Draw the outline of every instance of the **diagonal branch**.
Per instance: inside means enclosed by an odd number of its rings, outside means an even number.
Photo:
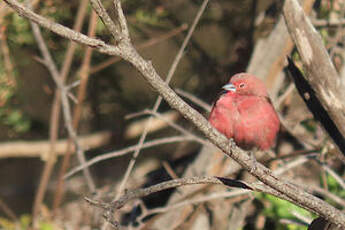
[[[194,20],[192,25],[189,30],[186,37],[183,42],[183,43],[178,52],[170,68],[167,76],[165,80],[165,84],[169,84],[182,57],[185,49],[205,9],[209,0],[204,0]],[[118,192],[115,199],[119,198],[135,165],[137,157],[138,157],[143,144],[145,140],[149,130],[152,123],[152,118],[150,117],[138,142],[137,148],[133,155],[132,160],[130,161],[124,177],[120,184],[119,189],[118,187]],[[119,20],[121,25],[127,28],[123,28],[123,30],[128,32],[125,16],[124,18],[123,13],[120,3],[120,0],[114,0],[116,9],[119,15]],[[157,112],[161,103],[163,99],[161,95],[159,95],[155,102],[151,112],[155,113]],[[129,45],[133,48],[132,44]]]
[[[305,68],[306,83],[303,87],[305,88],[309,83],[316,96],[314,106],[308,105],[309,108],[315,116],[315,112],[320,121],[340,150],[345,156],[345,128],[344,124],[345,118],[345,105],[343,101],[345,97],[344,87],[337,73],[323,44],[323,42],[320,36],[315,29],[299,4],[297,0],[288,0],[284,3],[283,12],[286,24],[290,34],[296,46],[302,62]],[[320,101],[324,111],[317,111],[317,104],[316,99]],[[306,95],[303,95],[303,99],[306,100]]]
[[[86,42],[101,52],[115,55],[119,55],[133,65],[141,74],[144,78],[167,102],[171,107],[179,111],[185,118],[191,122],[214,144],[218,147],[228,156],[232,158],[240,164],[245,169],[275,192],[275,196],[288,200],[300,206],[312,211],[334,223],[345,228],[345,216],[342,212],[320,199],[308,193],[286,181],[277,177],[267,168],[260,163],[256,163],[254,168],[252,160],[248,153],[236,146],[232,140],[229,141],[225,136],[219,133],[216,129],[212,127],[204,117],[179,97],[157,73],[151,62],[144,59],[137,52],[131,43],[120,41],[116,47],[107,45],[102,41],[95,39],[91,39],[86,36],[71,31],[70,29],[50,23],[49,26],[54,25],[54,33],[56,30],[59,34],[74,40],[84,44]],[[22,6],[16,0],[5,0],[10,6],[22,15],[33,17],[40,25],[48,26],[37,19],[37,15],[33,15],[33,12]],[[39,19],[44,19],[43,17],[39,16]],[[68,35],[63,34],[67,31]]]

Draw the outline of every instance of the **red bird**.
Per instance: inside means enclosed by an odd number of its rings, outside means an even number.
[[[224,92],[215,103],[210,114],[209,121],[218,131],[222,133],[228,138],[233,138],[236,144],[242,148],[247,150],[255,148],[262,150],[266,150],[274,145],[277,133],[278,133],[280,124],[278,116],[271,103],[264,83],[256,77],[247,73],[239,73],[230,78],[229,83],[223,86]]]

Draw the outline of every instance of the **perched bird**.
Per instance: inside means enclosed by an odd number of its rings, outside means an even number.
[[[222,133],[228,138],[233,138],[236,144],[242,148],[248,150],[255,148],[262,150],[267,150],[275,144],[276,135],[278,134],[280,124],[278,116],[271,103],[264,83],[256,77],[247,73],[239,73],[230,78],[229,83],[223,86],[224,91],[223,92],[215,103],[209,117],[209,121],[218,131]]]

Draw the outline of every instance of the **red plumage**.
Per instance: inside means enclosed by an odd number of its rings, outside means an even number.
[[[247,73],[239,73],[230,78],[229,83],[222,88],[226,90],[215,103],[209,117],[209,121],[218,131],[222,133],[228,138],[233,138],[236,144],[242,148],[247,149],[257,148],[262,150],[266,150],[273,146],[278,132],[280,124],[278,116],[271,103],[264,83],[256,77]]]

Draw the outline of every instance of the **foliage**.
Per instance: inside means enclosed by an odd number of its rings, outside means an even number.
[[[345,192],[344,190],[339,184],[335,178],[328,174],[327,173],[326,180],[328,188],[329,191],[333,194],[343,199],[345,198]],[[326,199],[327,202],[333,205],[336,205],[332,200],[328,199]],[[320,178],[320,182],[322,180],[321,176]]]
[[[10,127],[14,131],[18,133],[22,133],[27,132],[30,128],[30,122],[29,118],[25,116],[21,110],[17,108],[13,103],[16,93],[17,88],[16,87],[16,82],[12,75],[6,74],[3,70],[2,66],[0,61],[0,119],[0,123]]]
[[[12,221],[8,219],[0,217],[0,229],[13,230],[25,230],[30,229],[31,220],[31,216],[26,214],[21,216],[20,217],[18,223]],[[51,230],[56,229],[52,223],[45,221],[40,221],[42,222],[38,223],[38,230]]]
[[[30,24],[29,21],[22,17],[16,14],[11,14],[8,18],[7,24],[9,25],[7,29],[8,37],[9,41],[13,42],[14,44],[21,45],[33,45],[34,43],[34,39],[30,28]],[[20,36],[17,35],[21,34],[20,35]]]
[[[165,21],[164,20],[167,15],[166,11],[162,10],[150,11],[152,12],[142,9],[139,8],[135,13],[136,20],[140,23],[147,24],[147,25],[163,27],[167,25],[167,22]]]
[[[272,219],[276,225],[275,229],[280,230],[286,229],[291,230],[305,230],[305,226],[299,226],[291,224],[283,224],[279,223],[279,220],[284,219],[294,220],[295,221],[299,221],[292,213],[292,212],[296,212],[302,216],[306,216],[310,218],[312,217],[311,213],[289,202],[267,194],[259,193],[261,194],[257,194],[257,197],[266,204],[263,213],[268,217]]]

